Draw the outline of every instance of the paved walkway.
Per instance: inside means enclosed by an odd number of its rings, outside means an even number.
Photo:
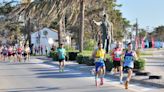
[[[148,56],[142,56],[142,59],[143,57],[146,61],[145,71],[148,72],[150,72],[150,75],[155,75],[163,77],[160,79],[155,79],[147,80],[149,79],[145,77],[141,77],[141,79],[147,82],[152,82],[157,84],[164,85],[164,49],[156,50],[158,49],[153,49],[149,50],[149,48],[147,51],[147,49],[144,51],[143,52],[149,53],[149,52],[153,54],[154,55]]]

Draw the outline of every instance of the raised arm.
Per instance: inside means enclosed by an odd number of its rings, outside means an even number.
[[[112,40],[113,40],[113,23],[111,22],[109,22],[109,27],[108,28],[109,32],[108,33],[112,34],[110,35]]]
[[[96,22],[94,19],[93,21],[96,25],[100,26],[102,24],[101,20],[100,22]]]
[[[134,59],[137,60],[138,60],[138,58],[136,52],[134,50],[133,55],[134,53]]]
[[[94,50],[92,54],[92,58],[95,58],[96,54],[96,50]]]

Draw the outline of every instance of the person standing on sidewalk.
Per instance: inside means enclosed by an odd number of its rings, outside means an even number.
[[[43,45],[39,46],[42,48],[40,48],[41,50],[41,55],[43,55]]]
[[[121,47],[121,43],[119,42],[117,42],[116,46],[113,50],[112,53],[111,57],[112,56],[114,68],[114,74],[116,74],[119,69],[120,77],[120,84],[123,84],[122,77],[123,79],[123,70],[122,72],[123,68],[122,65],[123,67],[123,63],[121,61],[121,57],[123,54],[122,48]]]
[[[63,46],[63,44],[60,44],[59,49],[58,47],[57,52],[59,63],[59,72],[64,72],[65,61],[66,51]]]
[[[132,43],[128,43],[128,50],[126,50],[126,52],[124,54],[124,68],[128,73],[128,74],[125,84],[125,89],[128,89],[128,86],[131,79],[133,72],[134,64],[135,58],[137,61],[137,56],[136,52],[132,50]]]
[[[104,49],[102,47],[102,43],[98,43],[98,49],[95,49],[92,55],[92,56],[95,60],[95,83],[98,88],[98,77],[100,77],[100,85],[103,85],[104,81],[104,76],[106,71],[105,67],[106,69],[104,61],[105,57],[105,53],[106,53]]]
[[[47,57],[48,54],[48,48],[49,47],[45,46],[45,51]]]

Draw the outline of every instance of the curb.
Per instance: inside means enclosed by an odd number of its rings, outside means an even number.
[[[164,88],[164,84],[160,84],[151,82],[143,81],[145,80],[134,79],[132,75],[132,78],[130,82],[133,84],[138,83],[142,85],[152,86],[155,87],[160,88]],[[115,76],[108,73],[107,76],[108,76],[113,79],[118,79],[119,82],[119,76]]]
[[[151,56],[153,57],[143,57],[141,58],[148,59],[153,59],[160,60],[164,60],[164,56],[162,57],[155,57]]]

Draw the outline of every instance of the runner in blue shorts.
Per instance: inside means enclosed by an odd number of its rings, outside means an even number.
[[[98,49],[94,50],[93,54],[92,55],[92,56],[95,60],[95,83],[98,88],[98,77],[100,77],[100,85],[103,85],[104,81],[103,81],[106,69],[105,71],[105,65],[104,61],[105,57],[105,51],[106,50],[102,49],[102,43],[98,43]]]

